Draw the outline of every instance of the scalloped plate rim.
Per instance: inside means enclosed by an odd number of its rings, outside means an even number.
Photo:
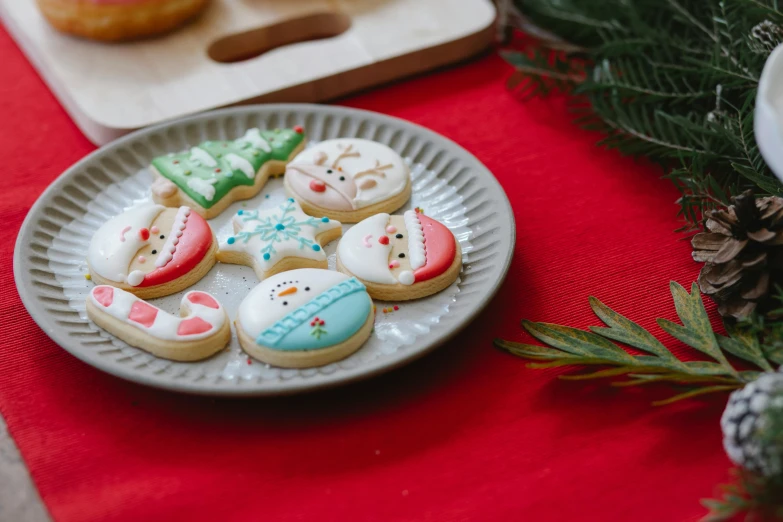
[[[496,294],[506,277],[513,257],[516,234],[513,210],[503,188],[491,172],[471,153],[453,141],[427,128],[400,118],[362,109],[328,105],[287,103],[283,104],[258,104],[227,108],[197,114],[138,130],[96,149],[72,165],[56,178],[38,197],[28,212],[17,235],[13,257],[14,281],[22,303],[35,322],[52,341],[78,359],[99,370],[128,381],[170,391],[199,395],[234,397],[277,396],[309,392],[363,380],[400,367],[411,362],[441,346],[457,335],[483,311]],[[500,239],[500,249],[505,248],[505,255],[500,262],[500,273],[489,290],[470,306],[454,328],[434,334],[425,334],[393,357],[379,358],[366,364],[361,363],[351,369],[340,369],[328,374],[316,376],[309,380],[279,380],[269,384],[244,382],[240,377],[231,381],[223,379],[206,385],[197,381],[179,381],[169,375],[163,378],[125,369],[84,349],[79,341],[57,334],[63,328],[55,324],[53,318],[35,299],[35,292],[24,285],[29,279],[29,272],[25,271],[22,253],[27,253],[33,229],[32,224],[57,193],[57,189],[69,182],[71,177],[84,165],[126,143],[173,126],[182,126],[192,122],[255,112],[282,112],[286,111],[343,113],[366,120],[389,120],[400,126],[412,128],[434,141],[442,141],[445,149],[465,155],[473,163],[470,167],[482,181],[493,184],[502,196],[503,204],[498,212],[508,228],[505,237]]]

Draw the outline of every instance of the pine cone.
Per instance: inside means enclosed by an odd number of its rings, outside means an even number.
[[[723,317],[745,318],[757,308],[763,313],[772,309],[775,303],[770,294],[775,284],[783,284],[783,197],[767,197],[755,199],[751,191],[747,191],[732,198],[733,204],[726,209],[707,211],[705,224],[707,231],[694,236],[692,240],[694,261],[706,263],[699,275],[698,282],[701,292],[711,297],[719,305],[719,312]]]
[[[759,433],[765,428],[766,419],[764,413],[769,408],[783,409],[783,373],[770,373],[763,373],[758,379],[748,384],[743,388],[732,393],[721,419],[721,426],[724,438],[723,443],[726,452],[732,462],[746,469],[769,477],[783,472],[783,448],[772,446],[762,440]]]

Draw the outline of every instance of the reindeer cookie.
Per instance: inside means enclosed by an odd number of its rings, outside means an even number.
[[[295,157],[287,168],[284,180],[287,192],[299,202],[306,213],[319,216],[323,215],[347,223],[355,223],[379,212],[392,212],[398,209],[409,199],[411,191],[410,171],[402,158],[390,148],[380,143],[361,139],[346,138],[323,141],[307,149]]]
[[[251,291],[241,304],[235,324],[241,346],[250,355],[266,363],[281,367],[298,368],[321,366],[344,358],[357,350],[371,336],[374,320],[373,305],[364,285],[355,278],[333,271],[314,269],[299,269],[278,274],[262,282]]]
[[[250,198],[258,194],[269,178],[283,173],[287,162],[303,149],[305,140],[302,127],[291,129],[260,130],[256,128],[249,129],[241,138],[231,141],[207,141],[184,152],[154,158],[151,166],[155,179],[151,189],[154,202],[171,207],[187,205],[207,219],[215,217],[235,201]]]
[[[226,312],[216,299],[204,292],[192,291],[185,294],[181,300],[180,317],[173,316],[123,290],[106,285],[93,287],[88,297],[86,308],[89,318],[100,327],[131,345],[163,358],[179,361],[194,361],[208,357],[224,348],[231,338],[230,325]]]
[[[393,301],[416,299],[439,292],[455,281],[460,271],[462,259],[460,247],[451,231],[438,221],[411,210],[400,216],[390,216],[386,214],[378,214],[364,220],[348,230],[337,246],[337,269],[345,274],[356,277],[366,285],[369,294],[375,299]]]
[[[93,236],[88,249],[87,259],[92,280],[97,284],[107,284],[130,292],[143,299],[168,295],[187,288],[202,278],[214,264],[217,247],[217,242],[210,227],[202,217],[187,207],[172,208],[152,204],[128,210],[104,223]]]
[[[232,220],[234,234],[221,244],[217,257],[220,262],[252,266],[259,280],[281,272],[297,268],[327,268],[327,258],[322,246],[340,237],[342,233],[341,223],[327,217],[317,218],[306,215],[293,198],[289,198],[282,204],[267,210],[239,210]]]

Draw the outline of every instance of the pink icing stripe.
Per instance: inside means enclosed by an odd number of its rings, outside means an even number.
[[[372,246],[369,242],[372,238],[372,234],[367,234],[363,239],[363,245],[368,248],[371,248]]]
[[[121,231],[120,236],[120,240],[121,242],[125,242],[125,234],[133,227],[129,226],[125,226]]]

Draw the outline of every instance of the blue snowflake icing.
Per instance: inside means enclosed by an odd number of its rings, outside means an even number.
[[[290,198],[279,207],[280,212],[263,217],[259,217],[259,211],[239,210],[237,214],[246,222],[257,221],[258,223],[253,231],[240,231],[228,239],[229,245],[238,240],[247,243],[253,236],[258,236],[266,244],[260,251],[264,260],[269,261],[277,252],[274,245],[287,240],[296,240],[299,244],[299,249],[310,248],[316,252],[321,250],[321,246],[314,241],[305,237],[301,237],[300,233],[304,227],[319,228],[321,223],[326,223],[328,218],[317,219],[312,217],[298,222],[294,216],[288,215],[297,210],[294,199]]]

